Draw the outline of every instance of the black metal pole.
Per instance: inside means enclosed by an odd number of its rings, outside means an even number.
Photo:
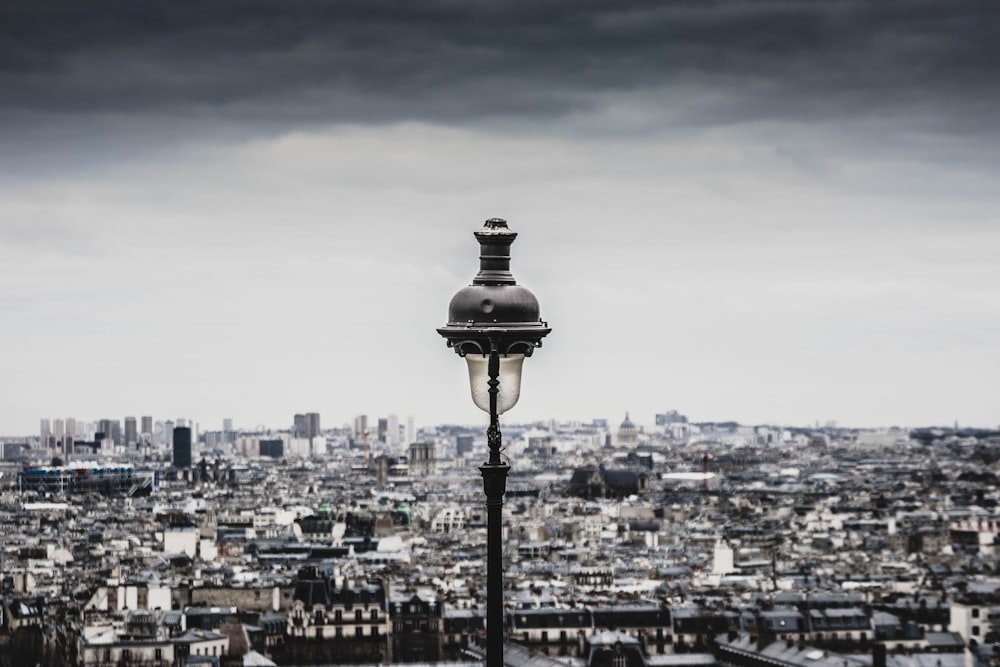
[[[497,407],[499,364],[499,356],[494,346],[489,360],[490,425],[487,432],[490,459],[479,468],[483,478],[487,509],[487,566],[486,667],[503,667],[503,579],[502,508],[509,465],[503,462],[501,456],[501,434],[498,420]]]

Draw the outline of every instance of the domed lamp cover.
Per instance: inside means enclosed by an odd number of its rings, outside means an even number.
[[[540,317],[538,301],[528,289],[518,285],[510,271],[510,247],[517,236],[501,218],[491,218],[475,235],[480,244],[480,268],[471,285],[459,290],[450,302],[448,324],[436,331],[446,339],[448,345],[467,360],[473,402],[484,411],[490,413],[490,359],[495,356],[497,360],[494,372],[498,380],[496,414],[503,414],[517,403],[520,392],[521,367],[526,356],[530,356],[551,330]]]

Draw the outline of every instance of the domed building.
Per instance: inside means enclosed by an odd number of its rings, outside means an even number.
[[[619,447],[636,447],[638,443],[638,428],[631,420],[628,412],[626,412],[626,416],[620,425],[616,435],[616,442]]]

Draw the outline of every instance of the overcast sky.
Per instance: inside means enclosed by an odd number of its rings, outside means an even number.
[[[1000,418],[1000,6],[997,2],[657,1],[516,0],[411,2],[40,0],[0,3],[0,434],[37,433],[39,418],[187,417],[212,430],[229,416],[241,427],[288,427],[295,412],[319,411],[325,427],[349,422],[355,414],[414,416],[417,424],[486,422],[469,398],[464,366],[434,331],[446,321],[448,300],[477,272],[478,247],[472,235],[487,217],[503,216],[520,235],[512,249],[514,275],[537,295],[553,333],[526,366],[521,401],[505,420],[632,418],[649,424],[655,412],[675,408],[695,419],[798,424],[835,420],[845,425],[999,424]]]

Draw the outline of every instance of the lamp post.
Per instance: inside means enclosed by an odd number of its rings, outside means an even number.
[[[502,441],[498,417],[515,405],[519,397],[522,364],[551,330],[540,318],[538,301],[530,291],[518,285],[510,271],[510,247],[517,236],[501,218],[491,218],[474,234],[480,245],[480,268],[471,285],[459,290],[450,301],[448,324],[436,331],[447,340],[447,345],[467,361],[473,403],[491,416],[487,434],[490,459],[481,466],[487,509],[487,568],[486,667],[503,667],[503,621],[502,506],[509,466],[502,456]]]

